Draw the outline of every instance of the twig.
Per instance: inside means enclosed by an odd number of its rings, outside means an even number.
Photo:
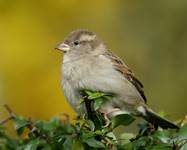
[[[105,120],[100,120],[100,118],[104,119],[101,117],[103,117],[101,113],[96,111],[95,109],[94,111],[94,101],[87,98],[89,97],[87,96],[82,97],[84,98],[85,105],[87,114],[87,118],[93,122],[95,126],[95,130],[101,129],[104,124],[105,126]]]
[[[85,105],[86,107],[88,119],[89,119],[93,121],[94,121],[94,117],[93,114],[94,116],[94,111],[91,109],[93,109],[92,106],[92,101],[87,98],[87,96],[82,97],[84,98]]]
[[[9,116],[9,117],[1,121],[0,120],[0,125],[2,125],[15,118],[12,117],[14,116]]]
[[[45,135],[41,133],[33,126],[33,121],[32,123],[31,118],[30,118],[27,120],[31,123],[26,126],[32,133],[35,133],[33,134],[37,137],[40,137],[47,140],[47,142],[50,142],[46,135]],[[9,115],[8,117],[0,122],[0,125],[2,125],[6,123],[11,120],[15,119],[16,117],[16,115],[6,103],[4,106],[7,111],[8,111]]]
[[[10,108],[6,103],[4,106],[7,111],[9,112],[10,116],[11,116],[15,117],[16,115]]]
[[[9,115],[7,118],[1,121],[0,120],[0,125],[2,125],[13,119],[15,119],[16,115],[10,108],[6,103],[4,106],[7,111],[8,111]]]

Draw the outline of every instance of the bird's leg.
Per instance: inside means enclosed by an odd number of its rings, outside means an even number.
[[[109,120],[110,116],[114,116],[112,114],[120,111],[120,109],[118,108],[113,108],[109,110],[104,112],[100,111],[102,113],[105,120],[106,125],[105,123],[104,128],[108,127],[110,124],[110,118]]]
[[[107,113],[103,113],[103,116],[105,120],[105,125],[103,127],[105,128],[109,126],[110,125],[110,121],[108,117],[108,114]]]

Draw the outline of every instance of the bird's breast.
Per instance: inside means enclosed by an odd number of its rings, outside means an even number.
[[[64,63],[62,67],[62,83],[63,85],[67,84],[71,84],[72,88],[80,90],[81,89],[89,89],[95,91],[109,92],[113,93],[118,91],[118,92],[125,88],[125,87],[130,86],[129,82],[117,71],[114,68],[111,62],[107,59],[101,55],[102,56],[96,57],[85,58],[77,61],[76,61],[69,63]]]

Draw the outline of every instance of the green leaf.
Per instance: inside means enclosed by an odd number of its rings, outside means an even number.
[[[94,92],[96,93],[92,93],[92,94],[88,96],[88,100],[89,98],[90,100],[99,98],[105,95],[105,94],[98,92]]]
[[[88,139],[96,136],[96,135],[93,131],[85,130],[82,129],[81,132],[81,137],[80,137],[82,141],[84,141]]]
[[[5,127],[4,127],[0,125],[0,137],[5,137],[6,136],[5,133]]]
[[[45,145],[41,150],[52,150],[49,145]]]
[[[90,146],[90,147],[97,148],[105,148],[105,146],[102,142],[98,141],[94,138],[90,138],[84,141],[84,142]]]
[[[166,130],[160,130],[156,131],[154,135],[152,136],[158,139],[164,143],[173,143],[173,139],[172,138],[173,134],[177,131],[170,129]]]
[[[25,150],[39,150],[37,149],[46,150],[51,150],[51,146],[50,148],[49,143],[48,145],[46,141],[42,139],[37,138],[35,139],[34,139],[27,144],[24,149]]]
[[[130,143],[130,140],[136,137],[135,136],[135,135],[131,133],[124,133],[120,135],[120,139],[123,139],[121,141],[122,145],[129,143]]]
[[[181,127],[178,134],[179,136],[187,138],[187,124],[186,124],[182,127]]]
[[[16,116],[15,119],[16,125],[15,123],[15,128],[17,131],[18,135],[21,135],[24,131],[25,127],[29,126],[30,124],[31,126],[31,122],[25,119],[24,117],[20,116]]]
[[[187,150],[187,143],[183,145],[182,146],[180,149],[181,150]]]
[[[84,150],[84,147],[81,141],[79,140],[77,140],[73,143],[72,150]]]
[[[146,147],[147,147],[147,143],[150,143],[151,142],[149,138],[145,136],[141,136],[143,137],[140,137],[136,140],[132,142],[134,150],[135,149],[139,149],[137,150],[142,149]]]
[[[98,98],[94,100],[94,109],[97,110],[99,109],[104,102],[104,99],[102,98]]]
[[[187,147],[185,143],[187,143],[187,124],[185,124],[185,125],[181,127],[178,133],[178,135],[175,139],[177,144],[183,147]]]
[[[124,144],[123,146],[124,150],[133,150],[133,146],[132,143],[129,142],[129,143]]]
[[[88,96],[92,94],[92,92],[88,90],[84,90],[82,91],[88,95]]]
[[[146,150],[174,150],[172,148],[167,146],[161,145],[158,145],[154,146]]]
[[[63,144],[63,146],[64,150],[72,150],[73,142],[74,142],[72,138],[69,137],[68,136]]]
[[[37,121],[35,124],[36,128],[42,132],[43,133],[50,135],[52,135],[52,131],[59,127],[61,125],[60,121],[58,117],[55,117],[53,118],[48,121]]]
[[[40,143],[39,139],[35,139],[33,140],[27,144],[25,148],[23,149],[26,150],[37,150],[37,148]]]
[[[93,131],[95,130],[95,126],[93,121],[89,120],[86,121],[86,122],[92,132]]]
[[[100,98],[104,98],[108,100],[111,100],[113,97],[111,94],[94,91],[84,90],[83,91],[87,96],[88,94],[88,99],[92,100],[95,99]]]
[[[95,92],[87,90],[82,91],[84,92],[87,97],[88,95],[88,99],[90,100],[94,100],[94,109],[97,110],[99,109],[104,102],[106,102],[106,100],[112,100],[113,96],[112,95],[107,93],[108,94],[100,92]],[[80,104],[82,104],[84,101],[85,100],[81,100]]]
[[[95,134],[99,135],[103,135],[105,133],[101,130],[97,130],[96,129]]]
[[[11,149],[12,150],[12,149],[17,149],[19,147],[19,139],[9,138],[9,137],[6,137],[5,140],[6,142],[5,143],[6,143],[6,146],[8,147],[8,149]],[[0,140],[0,143],[1,143],[1,140]],[[0,138],[1,139],[1,138]]]
[[[127,114],[122,114],[115,116],[112,120],[112,128],[115,128],[120,125],[125,125],[125,126],[130,124],[131,123],[135,120],[131,115]]]
[[[108,132],[106,135],[106,136],[114,141],[117,141],[117,139],[113,132]]]
[[[56,128],[60,125],[60,119],[58,117],[54,117],[47,122],[46,123],[44,127],[46,131],[47,130],[50,131]]]

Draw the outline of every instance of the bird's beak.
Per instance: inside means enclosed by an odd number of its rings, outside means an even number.
[[[55,46],[55,49],[58,50],[65,52],[69,51],[70,49],[69,45],[62,43],[63,44],[59,44],[56,48]]]

